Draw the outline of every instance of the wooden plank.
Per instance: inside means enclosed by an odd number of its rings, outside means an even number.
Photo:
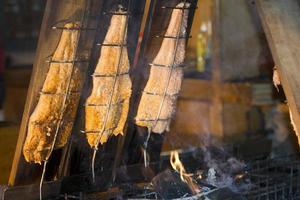
[[[12,165],[12,167],[9,179],[9,185],[15,185],[16,183],[17,175],[17,171],[18,171],[20,166],[19,166],[21,162],[24,162],[24,158],[22,158],[22,150],[23,144],[25,140],[26,134],[26,130],[27,126],[24,124],[27,122],[28,118],[29,117],[24,114],[23,113],[22,123],[21,127],[20,125],[19,135],[16,147],[14,158]],[[35,67],[34,66],[32,73],[30,84],[28,90],[25,107],[24,109],[24,113],[30,113],[28,112],[32,109],[30,106],[31,102],[33,102],[33,95],[30,95],[36,90],[37,92],[37,84],[31,84],[37,81],[38,76],[34,76],[39,72],[37,71],[42,70]],[[46,29],[45,24],[44,22],[41,29]],[[41,46],[38,46],[38,52],[41,48]],[[46,9],[45,12],[49,11],[46,5]],[[50,4],[49,0],[46,4]],[[49,5],[48,8],[49,10]],[[45,21],[45,16],[44,19]]]
[[[38,46],[31,78],[26,100],[22,121],[19,132],[19,135],[13,162],[9,180],[9,185],[13,186],[38,183],[40,179],[42,171],[42,166],[40,165],[26,162],[23,156],[22,149],[27,133],[27,126],[29,118],[34,109],[38,99],[40,89],[43,84],[49,66],[46,61],[56,48],[56,46],[61,34],[59,30],[53,30],[52,25],[56,22],[66,19],[73,20],[79,16],[83,15],[85,0],[79,0],[75,2],[57,0],[47,1],[47,2],[39,39]],[[81,35],[79,43],[82,49],[86,49],[88,54],[89,45],[90,47],[94,36],[89,35],[94,33],[88,32]],[[98,8],[98,4],[94,4],[94,6],[91,10],[91,15],[99,12]],[[81,65],[84,71],[87,67],[87,62]],[[86,26],[92,26],[86,22]],[[60,160],[56,158],[53,160]],[[89,37],[89,40],[85,39]]]
[[[135,125],[135,118],[137,111],[139,102],[141,97],[142,91],[148,79],[150,70],[149,66],[149,62],[151,62],[157,54],[161,46],[162,37],[155,37],[159,35],[164,35],[167,27],[168,27],[172,10],[173,9],[162,9],[162,7],[168,7],[170,8],[175,6],[182,1],[180,0],[176,0],[172,1],[168,0],[151,0],[150,7],[148,14],[147,19],[143,33],[143,37],[137,57],[138,58],[136,64],[131,73],[135,75],[132,76],[133,88],[132,87],[133,94],[131,98],[131,103],[129,111],[128,120],[128,127],[126,135],[126,139],[123,151],[124,153],[124,162],[128,164],[132,164],[137,162],[138,158],[142,157],[142,153],[141,149],[147,137],[143,137],[148,135],[146,128],[144,129],[145,133],[142,133],[142,128]],[[190,9],[189,14],[187,28],[187,35],[190,35],[192,25],[195,11],[195,9]],[[190,3],[190,7],[195,8],[198,0],[188,0],[185,2]],[[151,141],[152,137],[156,137],[155,134],[151,134],[149,141]],[[154,142],[160,142],[156,138]],[[155,149],[157,153],[160,149]],[[163,141],[163,137],[161,137],[160,140]]]
[[[207,137],[214,129],[215,120],[212,123],[210,118],[211,110],[215,109],[213,102],[212,104],[213,97],[212,92],[212,82],[207,80],[189,79],[185,79],[183,82],[183,86],[177,104],[176,114],[171,124],[170,130],[166,135],[163,147],[163,151],[168,151],[181,148],[200,147],[207,144]],[[249,128],[247,114],[251,109],[252,97],[251,93],[252,85],[243,83],[224,83],[221,87],[221,97],[222,106],[223,137],[222,139],[226,141],[241,141],[246,137],[246,133]],[[236,123],[232,123],[233,120]]]
[[[0,165],[1,172],[0,179],[0,184],[7,184],[9,174],[14,153],[16,143],[18,135],[18,127],[16,126],[7,126],[7,125],[4,127],[0,127],[0,156],[1,160]]]
[[[263,23],[263,27],[266,33],[267,37],[272,53],[275,62],[278,67],[280,77],[290,110],[293,117],[294,127],[299,139],[300,137],[300,91],[300,27],[300,4],[298,0],[256,0],[258,11]]]
[[[204,101],[189,99],[179,99],[177,103],[176,114],[171,124],[170,131],[166,133],[163,148],[163,152],[178,149],[187,149],[192,146],[195,147],[200,147],[204,145],[207,137],[210,133],[211,127],[209,119],[210,109],[211,103],[208,101]]]
[[[222,138],[224,134],[223,119],[223,103],[221,97],[221,87],[222,83],[221,70],[221,40],[220,27],[221,23],[220,12],[220,0],[214,0],[213,5],[213,21],[212,44],[212,95],[213,93],[212,100],[212,105],[213,109],[210,109],[210,123],[211,131],[212,135],[218,138]]]
[[[27,126],[29,118],[35,107],[38,99],[39,92],[44,81],[49,65],[45,64],[48,56],[52,54],[55,49],[61,34],[61,29],[52,29],[52,25],[58,22],[69,21],[79,21],[84,15],[85,17],[81,23],[82,27],[97,28],[97,30],[81,31],[75,59],[89,58],[89,62],[80,63],[80,67],[86,79],[85,83],[84,92],[82,92],[82,101],[89,90],[91,77],[86,75],[92,73],[99,57],[100,48],[95,43],[102,43],[111,19],[112,15],[99,15],[99,13],[115,11],[121,3],[124,8],[127,8],[128,1],[120,2],[117,0],[106,1],[102,0],[78,0],[74,1],[64,0],[52,0],[47,2],[45,13],[39,39],[39,43],[28,93],[16,150],[10,177],[9,184],[14,186],[37,183],[40,181],[42,166],[26,162],[22,153],[22,149],[27,132]],[[137,0],[132,0],[130,6],[129,11],[131,15],[128,22],[128,52],[129,58],[132,64],[136,48],[145,1]],[[45,181],[65,175],[70,167],[68,162],[69,158],[67,144],[64,149],[60,149],[53,151],[47,166],[47,172],[45,176]],[[73,130],[73,137],[79,137],[73,140],[82,139],[79,135],[80,124],[84,122],[82,119],[83,115],[79,115],[76,120]],[[80,156],[84,158],[90,156],[90,148],[86,149],[82,147]],[[80,103],[80,111],[84,109],[83,103]],[[107,148],[107,151],[114,150],[116,145],[112,148]],[[69,145],[73,144],[70,138]],[[84,13],[86,9],[89,13]],[[65,154],[61,155],[63,150]],[[60,169],[56,170],[59,165]],[[57,170],[59,172],[57,177]]]
[[[214,96],[212,92],[213,90],[212,81],[208,80],[194,79],[184,79],[182,85],[179,98],[182,99],[186,99],[202,101],[212,101],[212,100]],[[219,97],[223,102],[245,104],[250,105],[252,101],[252,97],[251,93],[252,89],[252,85],[248,83],[223,83],[221,84],[220,85],[220,97]]]
[[[180,98],[185,98],[204,101],[211,101],[212,95],[211,89],[212,91],[211,81],[207,80],[195,79],[184,79],[182,83],[180,94]]]

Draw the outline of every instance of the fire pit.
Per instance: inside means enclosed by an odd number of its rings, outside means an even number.
[[[295,200],[300,198],[300,161],[293,161],[299,157],[298,155],[283,158],[255,160],[250,160],[245,163],[244,168],[240,170],[237,174],[230,176],[234,181],[229,183],[232,185],[227,185],[222,181],[223,186],[215,186],[208,184],[210,169],[204,170],[194,168],[192,163],[203,162],[198,159],[202,157],[195,157],[194,154],[203,155],[203,150],[198,149],[191,152],[187,152],[180,154],[181,160],[187,168],[194,169],[193,173],[190,173],[190,177],[194,180],[193,188],[199,188],[195,194],[186,183],[180,179],[180,173],[170,170],[169,156],[164,156],[161,163],[152,163],[149,167],[155,171],[158,170],[157,175],[153,178],[151,182],[145,182],[143,176],[143,166],[141,165],[127,167],[126,170],[127,177],[122,177],[128,181],[127,183],[117,178],[119,185],[104,192],[88,193],[82,193],[81,199],[123,199],[192,199],[215,200],[228,199],[232,200],[237,199],[261,200],[265,199],[284,200],[288,199]],[[140,169],[140,181],[137,175],[137,169]],[[123,169],[119,169],[119,174],[124,174]],[[219,173],[214,175],[220,177]],[[130,177],[130,173],[135,175]],[[225,160],[219,160],[220,163]],[[75,197],[79,199],[80,195]]]
[[[201,199],[205,200],[238,199],[260,200],[265,199],[284,200],[288,199],[293,200],[299,199],[300,189],[300,161],[295,161],[300,157],[298,155],[282,158],[271,159],[267,158],[256,160],[249,160],[239,164],[239,169],[233,165],[237,160],[233,161],[233,159],[228,152],[224,152],[224,148],[221,149],[214,147],[205,149],[193,149],[189,151],[181,152],[178,156],[182,166],[186,169],[180,171],[172,168],[171,158],[170,154],[163,155],[160,162],[150,163],[146,170],[144,164],[138,164],[126,166],[122,166],[117,169],[116,177],[115,181],[105,182],[102,180],[109,180],[109,175],[111,171],[104,172],[99,170],[96,176],[96,183],[93,182],[92,177],[90,173],[86,174],[69,176],[57,181],[44,183],[43,192],[46,200],[64,200],[68,199],[89,200],[104,199],[102,200],[125,199]],[[39,192],[38,185],[29,185],[31,186],[7,187],[1,189],[5,200],[12,200],[21,194],[26,199],[37,199]],[[209,151],[211,162],[218,163],[217,167],[208,166],[207,158],[206,156]],[[227,174],[223,171],[220,175],[219,167],[226,169]],[[193,182],[187,182],[181,177],[187,177]],[[152,179],[149,180],[149,174],[152,174]]]

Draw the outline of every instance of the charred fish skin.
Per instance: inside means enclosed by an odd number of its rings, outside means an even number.
[[[85,115],[85,128],[87,140],[89,144],[92,148],[97,148],[98,144],[102,144],[106,142],[111,135],[116,135],[123,134],[123,130],[126,122],[129,108],[129,101],[131,94],[131,88],[132,84],[128,73],[130,67],[127,49],[126,45],[124,44],[127,38],[127,15],[113,15],[106,35],[103,44],[113,44],[111,45],[106,45],[102,46],[100,55],[93,77],[93,86],[91,94],[86,100]],[[121,13],[123,11],[117,11]]]
[[[74,22],[65,24],[62,34],[52,58],[55,62],[51,62],[49,68],[46,78],[42,87],[42,91],[36,106],[29,119],[27,134],[23,148],[23,153],[26,161],[29,162],[40,163],[48,159],[50,155],[53,142],[55,142],[54,149],[61,148],[66,144],[71,132],[76,114],[80,96],[79,91],[82,85],[82,74],[78,66],[73,66],[71,61],[74,60],[76,48],[78,43],[77,39],[79,32],[75,29],[80,27],[79,23]],[[68,84],[66,80],[71,79],[70,85],[69,87],[70,95],[68,95],[64,106],[64,110],[63,114],[61,113],[65,95],[68,89]],[[57,127],[59,127],[56,141],[54,141]]]
[[[181,66],[184,61],[185,55],[186,37],[185,39],[187,25],[188,13],[188,9],[173,9],[168,27],[165,36],[170,36],[164,38],[160,49],[152,63],[151,66],[149,78],[143,92],[138,108],[137,115],[134,122],[139,126],[146,127],[154,133],[163,133],[164,131],[168,131],[170,122],[172,117],[175,112],[177,96],[180,90],[183,77],[183,71]],[[191,5],[188,3],[180,3],[175,7],[180,8],[187,8]],[[177,44],[176,39],[178,32],[180,37]]]

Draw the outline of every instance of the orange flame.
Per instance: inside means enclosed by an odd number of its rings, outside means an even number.
[[[180,160],[178,151],[171,151],[170,158],[170,163],[173,169],[180,174],[180,177],[183,182],[187,183],[194,193],[197,193],[199,190],[198,185],[194,183],[194,181],[191,176],[192,176],[192,174],[188,174],[186,171],[184,166]]]
[[[178,151],[171,151],[170,158],[170,163],[173,169],[180,174],[180,177],[182,181],[187,182],[186,177],[185,179],[186,174],[187,176],[186,171],[183,164],[182,163],[179,158],[179,154]]]

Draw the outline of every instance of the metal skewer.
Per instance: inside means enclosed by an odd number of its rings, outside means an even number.
[[[60,114],[57,125],[53,141],[50,149],[43,164],[43,170],[42,175],[40,181],[39,187],[40,193],[40,200],[42,200],[42,189],[44,178],[46,171],[48,161],[54,149],[58,134],[60,130],[62,124],[64,112],[65,112],[67,99],[70,94],[70,89],[72,78],[74,71],[74,66],[76,62],[76,58],[79,44],[78,44],[80,39],[81,31],[85,29],[77,29],[72,31],[78,31],[78,36],[77,34],[76,42],[75,53],[72,60],[71,73],[69,78],[67,81],[67,87],[66,92],[64,95],[64,97],[60,111],[61,111]],[[86,15],[87,10],[90,4],[90,0],[87,0],[87,4],[86,2],[85,7],[81,20],[80,21],[80,25],[82,26],[84,22]]]
[[[184,5],[182,11],[182,16],[180,20],[180,25],[175,38],[171,36],[163,36],[161,37],[172,39],[176,39],[175,46],[174,57],[173,55],[172,63],[170,66],[170,70],[168,76],[167,83],[162,96],[162,100],[156,117],[152,126],[148,129],[148,133],[147,138],[143,146],[144,162],[145,167],[148,167],[149,163],[148,161],[147,150],[148,144],[150,137],[152,128],[154,128],[157,124],[159,120],[160,114],[161,114],[164,102],[167,95],[167,91],[170,83],[172,73],[175,67],[176,54],[178,49],[179,44],[179,40],[183,38],[180,34],[182,28],[184,15],[184,12],[186,8],[186,1],[188,0],[184,0]],[[185,35],[184,38],[186,38]],[[170,120],[172,119],[167,119]]]
[[[96,155],[98,150],[98,146],[100,142],[100,140],[103,134],[106,130],[106,126],[108,121],[110,110],[112,106],[112,102],[114,94],[115,86],[116,88],[117,79],[119,76],[120,75],[121,61],[123,53],[123,47],[125,43],[126,35],[128,27],[128,20],[129,14],[128,12],[131,6],[131,0],[129,0],[128,3],[127,12],[125,13],[108,12],[104,12],[104,14],[121,15],[119,14],[127,16],[126,17],[125,27],[124,29],[122,43],[121,45],[117,45],[117,47],[121,47],[120,52],[117,68],[117,70],[116,74],[114,74],[113,78],[114,78],[111,97],[109,97],[108,108],[104,119],[104,123],[101,131],[99,131],[98,136],[96,140],[96,145],[93,152],[92,159],[92,177],[95,184],[95,163]],[[115,47],[115,44],[111,44],[112,47]],[[102,44],[102,46],[107,46],[107,44]]]

